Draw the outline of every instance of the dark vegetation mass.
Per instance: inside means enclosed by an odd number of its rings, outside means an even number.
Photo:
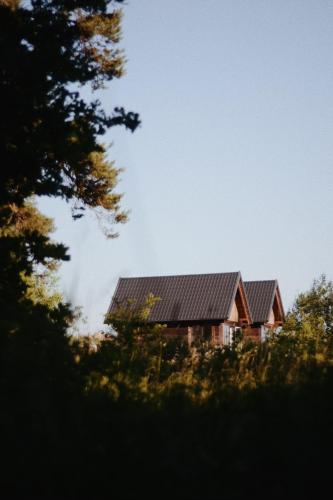
[[[39,212],[33,198],[40,195],[61,197],[72,204],[74,219],[83,215],[86,210],[94,210],[108,235],[114,236],[113,224],[126,221],[116,189],[118,170],[108,159],[99,138],[111,127],[119,125],[134,131],[140,121],[137,114],[118,108],[108,114],[97,100],[85,101],[80,92],[82,85],[95,91],[123,73],[123,55],[116,46],[120,38],[121,1],[91,0],[0,0],[0,159],[0,430],[1,442],[0,498],[80,499],[85,498],[315,498],[331,488],[333,361],[333,285],[323,276],[315,281],[311,289],[297,298],[281,334],[272,333],[263,345],[246,343],[240,338],[230,347],[216,348],[163,339],[163,328],[147,325],[147,315],[154,299],[149,296],[143,309],[124,308],[107,320],[119,334],[101,342],[96,339],[75,339],[69,333],[76,319],[71,305],[64,303],[53,282],[59,262],[69,258],[66,247],[51,240],[52,221]]]

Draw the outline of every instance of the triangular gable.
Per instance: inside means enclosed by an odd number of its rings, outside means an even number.
[[[233,300],[230,306],[228,317],[229,320],[233,321],[235,320],[234,315],[235,311],[233,310],[236,305],[238,316],[237,321],[241,324],[251,324],[252,322],[251,312],[249,306],[243,282],[239,272],[239,277],[235,287]]]
[[[239,318],[239,314],[237,306],[235,301],[232,307],[231,312],[228,319],[230,321],[239,323],[238,322]]]
[[[280,292],[278,284],[277,285],[275,291],[272,307],[273,315],[274,313],[275,325],[276,323],[280,323],[282,324],[285,320],[285,315],[283,306]]]
[[[272,311],[274,316],[274,324],[278,323],[283,324],[285,317],[282,302],[277,280],[268,280],[264,281],[249,281],[244,283],[249,305],[252,315],[253,323],[270,323],[272,320]]]

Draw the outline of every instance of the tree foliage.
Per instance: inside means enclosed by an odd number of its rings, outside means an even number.
[[[133,343],[139,339],[139,342],[143,337],[153,340],[154,336],[158,338],[164,327],[161,325],[150,323],[148,320],[150,312],[155,303],[161,299],[149,293],[142,304],[138,304],[134,301],[130,299],[118,304],[116,311],[111,313],[108,313],[105,318],[105,323],[111,326],[112,330],[118,335],[120,341],[128,345],[133,345]]]
[[[5,446],[9,467],[5,483],[0,482],[3,496],[14,495],[13,488],[6,490],[6,480],[10,485],[15,460],[19,457],[26,471],[29,467],[22,454],[22,449],[29,451],[34,467],[38,467],[39,449],[42,457],[44,442],[55,448],[62,431],[57,434],[56,428],[66,426],[68,408],[82,390],[73,350],[68,338],[68,331],[75,314],[70,306],[61,302],[51,285],[58,262],[69,259],[66,247],[51,240],[53,222],[41,214],[31,201],[31,197],[44,195],[61,198],[72,203],[74,217],[81,217],[86,208],[97,210],[99,217],[106,216],[108,234],[113,235],[113,224],[125,221],[126,217],[120,206],[120,194],[115,192],[119,171],[107,157],[101,138],[110,127],[121,125],[133,131],[139,123],[138,115],[119,107],[107,113],[98,100],[83,97],[88,87],[93,91],[122,75],[124,58],[117,46],[120,36],[121,11],[115,8],[121,1],[93,0],[58,1],[54,0],[0,0],[0,159],[0,394],[1,406],[0,419],[9,439],[2,433],[1,439]],[[21,471],[20,485],[25,482]]]
[[[289,331],[294,330],[298,332],[302,332],[309,331],[310,335],[317,335],[333,336],[333,284],[324,274],[314,280],[310,290],[301,293],[297,296],[293,306],[287,317],[287,322],[284,328]]]
[[[0,98],[2,113],[0,123],[2,168],[0,174],[0,204],[13,203],[20,205],[31,195],[59,196],[74,201],[74,216],[80,216],[86,207],[102,209],[118,223],[127,218],[120,208],[120,195],[114,192],[119,171],[106,158],[106,151],[99,139],[111,126],[122,125],[133,131],[140,121],[137,114],[117,107],[111,114],[106,113],[97,99],[88,101],[81,96],[80,87],[88,85],[95,89],[102,88],[104,84],[123,75],[123,55],[116,47],[121,35],[120,25],[121,11],[111,7],[120,1],[86,1],[34,0],[27,2],[1,0],[0,5],[0,51],[2,55],[0,63]]]
[[[24,317],[37,301],[56,305],[57,297],[46,292],[44,284],[50,279],[58,261],[69,259],[65,246],[50,241],[52,222],[39,213],[36,207],[28,203],[31,197],[37,195],[60,197],[72,203],[73,218],[81,217],[87,208],[95,210],[109,236],[114,236],[113,224],[126,221],[126,214],[120,207],[121,195],[115,191],[119,172],[112,161],[107,160],[106,151],[100,139],[110,127],[121,125],[133,131],[139,123],[138,115],[118,107],[109,113],[105,111],[98,99],[82,97],[93,94],[81,90],[90,87],[92,91],[103,88],[107,83],[123,75],[125,58],[117,46],[121,36],[121,11],[115,7],[121,4],[121,0],[72,0],[34,0],[28,1],[0,0],[0,97],[1,111],[0,124],[0,155],[1,159],[0,182],[0,305],[3,312],[0,322],[6,334],[17,324],[22,312]]]
[[[50,233],[54,232],[54,222],[49,218],[39,212],[33,200],[29,200],[20,207],[13,204],[7,207],[7,214],[0,229],[0,238],[4,238],[7,243],[24,239],[26,255],[28,261],[25,269],[22,268],[20,276],[22,280],[22,285],[26,287],[25,297],[35,304],[37,303],[55,307],[61,302],[62,298],[60,293],[57,289],[57,277],[56,272],[59,266],[59,258],[65,259],[68,258],[64,245],[54,243],[49,239]],[[33,242],[36,247],[40,240],[45,249],[49,250],[44,259],[38,259],[29,242]]]

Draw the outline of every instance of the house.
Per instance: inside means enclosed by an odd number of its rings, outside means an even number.
[[[241,329],[245,336],[255,340],[260,340],[265,338],[267,330],[283,324],[284,316],[282,302],[277,281],[243,282],[240,272],[225,273],[126,278],[120,278],[113,297],[107,314],[114,313],[121,304],[125,304],[130,300],[138,307],[143,304],[147,296],[151,294],[161,299],[152,306],[148,320],[149,322],[167,325],[163,333],[168,337],[177,336],[186,336],[190,342],[198,338],[208,341],[216,345],[230,344],[236,331]]]
[[[281,296],[277,280],[266,280],[264,281],[248,281],[244,282],[247,297],[252,316],[252,323],[249,329],[244,332],[245,336],[252,337],[253,340],[259,339],[264,340],[269,330],[278,328],[283,325],[285,318]]]

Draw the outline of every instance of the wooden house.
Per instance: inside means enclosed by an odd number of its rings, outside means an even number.
[[[190,342],[198,338],[216,345],[223,345],[230,344],[236,331],[240,328],[246,336],[255,340],[260,340],[264,338],[263,332],[282,324],[284,319],[284,315],[280,293],[276,281],[262,282],[243,282],[240,272],[227,273],[166,276],[150,277],[120,278],[107,314],[114,313],[121,304],[125,304],[130,300],[136,307],[142,305],[149,293],[161,299],[152,306],[148,322],[166,325],[164,332],[167,337],[178,336],[186,336]]]
[[[266,280],[264,281],[248,281],[244,282],[248,302],[252,316],[252,323],[249,328],[245,330],[244,334],[254,340],[264,340],[269,330],[278,328],[283,325],[285,318],[281,296],[277,280]]]

